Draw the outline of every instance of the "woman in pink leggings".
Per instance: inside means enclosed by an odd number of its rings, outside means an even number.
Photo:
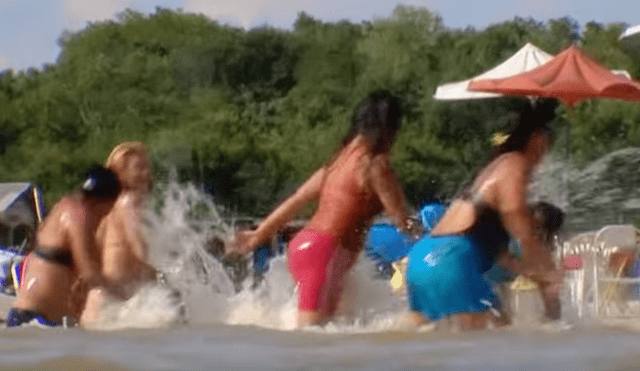
[[[296,235],[288,246],[288,261],[289,269],[298,286],[298,325],[302,326],[323,323],[333,315],[342,290],[343,278],[355,262],[362,247],[366,230],[374,217],[383,210],[403,232],[418,232],[419,226],[409,219],[402,187],[391,168],[389,160],[390,151],[400,125],[401,113],[400,101],[386,92],[378,92],[370,95],[357,110],[350,130],[336,154],[263,221],[255,231],[239,232],[234,242],[234,249],[241,253],[249,252],[270,239],[308,203],[317,201],[317,209],[307,226]]]

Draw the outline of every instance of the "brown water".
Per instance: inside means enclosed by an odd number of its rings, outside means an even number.
[[[103,370],[203,370],[208,369],[231,370],[404,370],[427,369],[450,370],[612,370],[637,369],[640,359],[640,333],[620,328],[595,327],[558,331],[546,329],[525,332],[514,329],[487,331],[475,333],[411,333],[391,332],[360,334],[331,334],[303,331],[278,331],[246,326],[213,325],[196,327],[187,325],[168,328],[147,330],[127,330],[112,332],[90,332],[77,329],[54,329],[26,328],[0,331],[0,369]]]
[[[342,317],[322,328],[294,329],[296,291],[287,273],[284,259],[276,259],[262,285],[256,290],[246,290],[236,295],[222,267],[201,249],[207,236],[186,218],[185,206],[201,201],[195,189],[169,189],[163,213],[152,224],[151,243],[154,262],[166,273],[168,286],[181,292],[182,301],[176,300],[165,286],[145,288],[130,301],[109,307],[103,320],[95,330],[28,327],[13,329],[0,329],[0,369],[45,370],[376,370],[636,370],[640,364],[640,319],[607,322],[567,316],[561,321],[543,324],[539,320],[539,306],[532,297],[521,296],[521,309],[515,325],[507,328],[469,333],[435,330],[428,326],[420,331],[402,331],[401,319],[406,310],[405,298],[392,294],[387,281],[371,279],[372,267],[363,262],[356,267],[347,290],[351,303],[343,312]],[[225,228],[213,213],[209,219]],[[565,302],[570,310],[573,303]]]

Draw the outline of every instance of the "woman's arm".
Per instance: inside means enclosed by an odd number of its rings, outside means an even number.
[[[104,285],[104,280],[101,274],[100,252],[96,244],[95,233],[88,228],[87,211],[82,208],[78,208],[70,212],[70,216],[74,222],[70,224],[67,230],[73,262],[78,274],[78,278],[87,284],[89,288]]]
[[[369,180],[373,190],[378,197],[382,205],[385,212],[401,231],[409,234],[416,238],[421,236],[424,231],[421,225],[409,218],[407,206],[402,186],[391,167],[387,156],[383,155],[379,155],[374,157],[370,165],[369,176]]]
[[[102,287],[113,296],[121,298],[126,298],[120,288],[108,282],[102,274],[101,267],[101,252],[96,241],[95,231],[90,229],[86,220],[89,217],[86,210],[76,210],[73,214],[75,222],[69,226],[68,233],[74,265],[78,273],[78,280],[74,285],[72,290],[76,295],[78,291],[87,290],[97,287]]]
[[[529,177],[522,158],[513,157],[503,163],[505,167],[501,169],[503,175],[496,180],[497,192],[495,196],[498,210],[501,214],[503,223],[508,232],[519,241],[522,247],[521,263],[526,270],[535,271],[550,271],[556,269],[550,253],[544,248],[534,232],[533,221],[527,199]]]
[[[258,246],[269,240],[307,204],[318,199],[320,192],[326,173],[326,168],[323,167],[318,170],[288,198],[273,211],[270,215],[265,218],[255,231],[244,231],[235,236],[233,243],[233,249],[240,253],[248,253],[254,250]]]

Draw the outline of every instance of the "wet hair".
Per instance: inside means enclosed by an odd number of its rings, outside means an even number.
[[[341,143],[341,148],[343,148],[351,142],[356,136],[361,135],[365,138],[373,154],[378,154],[388,150],[395,139],[396,134],[400,127],[402,114],[401,103],[399,99],[386,90],[383,90],[372,93],[365,99],[360,104],[356,110],[349,131]]]
[[[542,201],[541,201],[534,204],[531,209],[533,216],[538,220],[542,221],[542,227],[546,232],[550,234],[554,234],[558,232],[561,228],[564,222],[565,213],[558,207],[552,204]]]
[[[143,142],[123,142],[113,148],[104,166],[114,172],[118,178],[122,177],[131,155],[136,155],[149,159],[149,153],[148,148]],[[149,186],[151,190],[152,185],[150,182]]]
[[[558,233],[562,227],[565,217],[565,213],[558,207],[552,204],[543,201],[539,201],[531,206],[531,212],[534,219],[540,222],[540,237],[543,242],[549,242],[549,239]]]
[[[117,197],[121,189],[118,179],[114,172],[102,166],[97,165],[92,167],[87,171],[85,180],[83,182],[80,188],[81,192],[86,196],[106,198],[113,198]]]
[[[508,115],[510,120],[516,122],[515,126],[508,134],[506,140],[496,147],[486,161],[473,172],[471,177],[464,181],[461,185],[455,197],[467,197],[469,191],[480,173],[493,161],[502,154],[517,151],[523,152],[534,134],[540,132],[547,134],[550,140],[554,140],[549,124],[555,117],[555,109],[558,105],[558,102],[552,99],[539,99],[533,104],[524,105],[518,112],[512,112]]]
[[[136,154],[141,156],[148,157],[149,155],[148,148],[144,143],[140,142],[123,142],[113,148],[105,164],[105,167],[113,171],[117,174],[120,174],[124,169],[126,164],[126,160],[129,155]]]
[[[507,139],[501,144],[496,147],[493,154],[492,159],[502,154],[515,151],[524,151],[534,133],[541,132],[547,134],[552,140],[552,133],[548,124],[555,118],[555,108],[558,103],[548,100],[543,100],[533,105],[527,105],[522,110],[517,113],[512,113],[509,115],[516,118],[517,124],[508,135]]]

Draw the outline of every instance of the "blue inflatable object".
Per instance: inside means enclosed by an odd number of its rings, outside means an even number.
[[[443,204],[437,203],[431,203],[423,207],[420,211],[420,215],[423,226],[426,230],[430,232],[436,225],[440,219],[445,213],[446,209]]]
[[[368,255],[378,261],[388,263],[395,261],[407,255],[413,246],[413,244],[410,237],[398,231],[395,226],[388,224],[376,224],[371,227],[365,243],[365,249]]]
[[[365,244],[365,250],[368,256],[376,262],[389,264],[408,255],[413,247],[414,241],[408,236],[398,231],[395,226],[385,223],[380,223],[372,226],[367,236]],[[435,226],[446,210],[442,204],[436,203],[431,203],[423,207],[419,214],[424,228],[428,232]]]

